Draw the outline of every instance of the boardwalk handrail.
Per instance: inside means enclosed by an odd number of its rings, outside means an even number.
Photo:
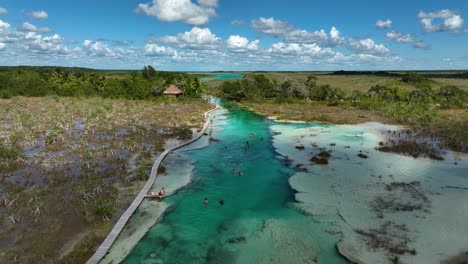
[[[129,219],[133,214],[139,206],[149,190],[152,186],[157,176],[157,172],[160,164],[169,153],[174,150],[178,149],[182,147],[190,144],[197,140],[204,134],[210,123],[208,116],[209,113],[219,108],[218,107],[217,104],[214,108],[204,113],[205,123],[201,130],[195,137],[188,141],[168,149],[161,153],[154,163],[151,170],[150,176],[143,188],[135,198],[131,204],[127,209],[121,216],[117,222],[104,240],[96,251],[86,263],[87,264],[97,264],[107,253],[114,242],[125,226]]]

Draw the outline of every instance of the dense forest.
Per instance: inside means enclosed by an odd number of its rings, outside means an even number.
[[[86,97],[99,96],[107,98],[143,99],[148,100],[161,95],[165,88],[171,84],[175,84],[184,91],[185,96],[200,96],[203,90],[203,85],[196,76],[183,73],[173,72],[157,71],[151,66],[146,66],[140,71],[101,71],[83,68],[41,67],[31,67],[2,67],[0,70],[0,98],[10,98],[16,96],[26,96],[31,97],[57,95],[55,96],[80,97],[78,96]]]

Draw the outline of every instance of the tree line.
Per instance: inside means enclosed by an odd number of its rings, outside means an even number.
[[[116,73],[79,68],[45,67],[13,67],[3,68],[0,72],[0,98],[10,98],[16,96],[25,96],[36,97],[54,95],[58,96],[77,97],[84,97],[101,96],[107,98],[136,99],[143,100],[148,100],[162,95],[163,91],[171,84],[175,84],[184,91],[184,95],[192,97],[200,96],[204,89],[203,85],[196,76],[178,72],[174,72],[156,71],[153,67],[148,65],[139,71],[116,72]]]
[[[351,106],[368,110],[372,110],[393,118],[400,122],[410,122],[432,121],[437,109],[463,108],[468,110],[468,92],[452,85],[446,85],[437,89],[433,88],[434,82],[416,73],[406,73],[401,77],[400,81],[371,87],[367,92],[355,90],[349,93],[337,87],[333,87],[327,84],[317,84],[317,77],[311,75],[303,82],[288,80],[281,82],[267,78],[263,75],[254,75],[250,78],[236,81],[226,81],[221,84],[220,89],[221,97],[228,100],[237,101],[243,100],[261,103],[266,101],[280,103],[296,102],[319,101],[333,106],[338,105]],[[412,85],[414,90],[409,91],[398,85],[404,83]]]
[[[240,101],[244,100],[260,102],[271,99],[278,103],[291,102],[301,99],[306,99],[325,102],[330,105],[347,104],[351,104],[364,108],[369,109],[371,104],[382,104],[390,102],[396,103],[399,102],[410,104],[427,105],[425,106],[435,105],[441,108],[447,109],[452,108],[468,108],[468,93],[465,91],[453,85],[446,85],[436,89],[432,88],[434,82],[416,73],[406,73],[400,80],[401,83],[407,83],[413,85],[415,89],[411,91],[407,91],[396,83],[372,86],[367,92],[355,90],[348,94],[340,88],[331,86],[327,84],[317,84],[317,77],[310,75],[303,83],[293,80],[286,80],[282,82],[266,78],[264,75],[255,75],[250,78],[236,81],[226,81],[221,84],[221,95],[224,99],[236,101]]]

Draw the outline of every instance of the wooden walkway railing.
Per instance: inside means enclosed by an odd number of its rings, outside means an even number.
[[[205,113],[205,122],[203,127],[199,133],[195,137],[190,140],[179,145],[166,150],[157,158],[152,167],[149,179],[132,203],[122,215],[97,250],[92,256],[85,264],[96,264],[105,256],[116,239],[130,218],[139,206],[154,183],[157,176],[157,172],[160,164],[163,160],[171,151],[175,150],[192,143],[197,140],[203,135],[210,124],[210,121],[208,117],[209,113],[217,109],[217,105],[216,107],[210,110]]]

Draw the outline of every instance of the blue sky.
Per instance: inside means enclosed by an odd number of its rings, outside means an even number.
[[[258,0],[129,0],[125,1],[97,0],[66,1],[60,0],[0,0],[0,65],[48,65],[75,66],[110,69],[139,69],[148,64],[162,70],[208,71],[215,70],[412,70],[435,69],[468,69],[468,27],[464,21],[468,12],[468,0],[408,0],[404,1],[338,0],[319,1],[305,0],[274,1]]]

